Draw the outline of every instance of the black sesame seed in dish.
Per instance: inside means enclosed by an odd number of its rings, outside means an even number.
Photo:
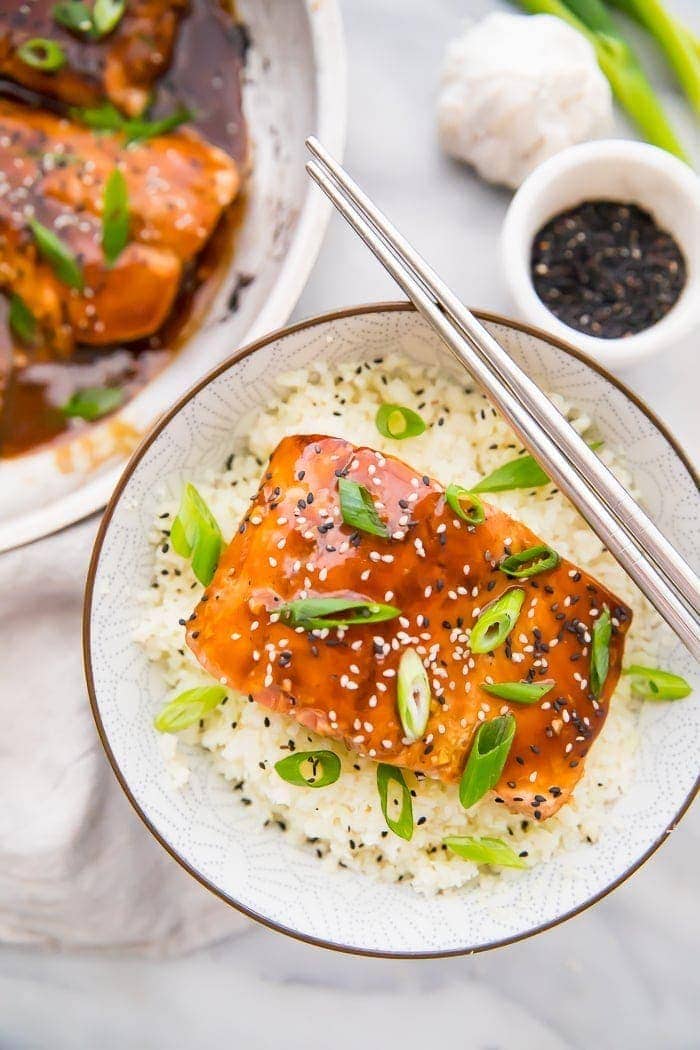
[[[486,894],[496,870],[537,867],[555,838],[557,852],[579,846],[604,806],[622,793],[619,741],[632,740],[636,708],[621,673],[626,633],[646,641],[650,620],[630,589],[608,590],[611,557],[592,543],[593,565],[579,564],[576,514],[514,438],[474,391],[455,391],[452,377],[402,359],[369,378],[364,367],[341,372],[331,363],[315,363],[311,407],[309,384],[284,385],[251,425],[255,446],[242,437],[229,467],[231,440],[225,439],[218,472],[186,482],[179,509],[169,500],[154,507],[153,550],[159,590],[149,598],[152,615],[138,637],[176,668],[172,694],[155,718],[187,748],[200,749],[229,784],[245,783],[249,822],[271,827],[283,819],[291,844],[314,841],[326,863],[394,882],[400,877],[418,892],[433,895],[468,886]],[[388,385],[393,403],[412,411],[428,381],[432,385],[419,434],[384,437],[376,419]],[[342,378],[344,435],[299,434],[300,421],[329,418],[337,399]],[[193,768],[179,741],[164,742],[167,769],[181,783]],[[166,547],[160,514],[167,512],[170,529]],[[582,818],[567,819],[572,795]],[[649,682],[660,680],[658,669],[642,670]]]
[[[536,294],[558,320],[576,330],[600,339],[626,338],[648,329],[666,316],[679,299],[687,280],[686,260],[674,237],[658,225],[651,213],[634,204],[607,200],[585,201],[552,217],[537,233],[532,244],[530,264],[531,277]]]

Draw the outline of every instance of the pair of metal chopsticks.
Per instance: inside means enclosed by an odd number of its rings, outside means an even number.
[[[306,144],[314,158],[305,165],[309,174],[404,291],[428,323],[440,335],[456,359],[467,369],[559,488],[572,501],[601,540],[696,659],[700,659],[700,582],[692,569],[532,379],[528,377],[315,138],[309,138]]]

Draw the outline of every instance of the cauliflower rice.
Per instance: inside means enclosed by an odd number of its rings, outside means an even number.
[[[275,714],[231,690],[226,702],[196,727],[161,738],[163,754],[172,774],[174,790],[187,790],[191,757],[203,747],[238,799],[257,815],[269,834],[285,832],[299,847],[315,851],[321,864],[351,868],[381,879],[408,882],[419,892],[430,894],[469,885],[488,886],[494,874],[447,852],[440,842],[449,834],[501,837],[531,865],[594,840],[614,818],[614,802],[626,792],[634,772],[639,702],[631,698],[628,678],[621,678],[613,697],[606,723],[590,754],[573,800],[541,824],[510,813],[487,796],[466,813],[459,804],[457,786],[405,774],[413,793],[414,833],[410,843],[387,831],[377,792],[375,762],[359,757],[338,742],[317,736],[287,716]],[[285,374],[278,382],[279,398],[265,410],[244,421],[230,454],[218,471],[192,479],[229,539],[243,516],[270,454],[284,435],[324,432],[395,455],[446,484],[455,479],[468,487],[519,452],[521,444],[482,394],[446,371],[394,356],[370,361],[318,366]],[[149,539],[153,549],[153,582],[143,595],[143,613],[136,639],[160,671],[171,695],[211,681],[185,646],[182,622],[191,612],[203,591],[186,562],[170,549],[166,539],[178,505],[171,500],[160,505]],[[486,498],[525,523],[564,556],[585,567],[633,608],[634,618],[627,640],[627,662],[648,662],[658,617],[573,507],[552,485],[535,490],[501,493]],[[319,791],[291,786],[276,774],[274,764],[288,754],[292,742],[296,750],[332,749],[341,757],[342,773],[337,782]],[[417,408],[428,427],[423,435],[403,442],[381,437],[374,423],[377,408],[385,400]],[[594,421],[555,394],[553,400],[580,434],[591,436]],[[628,488],[634,488],[620,455],[606,446],[598,453]],[[522,872],[510,869],[499,877],[517,878]]]

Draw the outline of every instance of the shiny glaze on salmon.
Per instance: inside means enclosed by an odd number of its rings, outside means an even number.
[[[497,567],[505,557],[543,542],[529,528],[488,504],[484,524],[468,527],[448,506],[442,486],[395,458],[328,436],[296,436],[283,439],[273,454],[251,508],[222,557],[215,576],[187,625],[187,642],[203,667],[214,677],[321,734],[339,739],[359,754],[449,782],[459,782],[479,723],[511,710],[516,720],[515,738],[495,795],[511,809],[544,820],[566,802],[583,772],[585,757],[602,727],[620,671],[625,634],[631,619],[631,610],[591,576],[563,558],[554,569],[525,580],[510,579]],[[355,594],[400,608],[401,617],[386,622],[311,632],[278,621],[273,609],[295,598]],[[416,648],[426,666],[433,695],[425,736],[408,744],[398,716],[396,693],[399,659],[407,647]],[[484,655],[470,654],[468,633],[480,610],[515,586],[526,595],[516,626],[504,645]],[[343,475],[368,488],[391,536],[387,540],[357,531],[341,522],[338,477]],[[614,618],[609,671],[600,697],[591,696],[589,677],[591,627],[606,605]],[[495,699],[479,687],[485,682],[554,681],[555,686],[538,704],[527,706]]]
[[[96,133],[47,112],[0,100],[0,288],[19,294],[32,311],[52,351],[70,352],[76,343],[100,346],[144,338],[160,328],[173,306],[185,269],[208,241],[224,209],[237,194],[240,184],[239,166],[221,150],[202,141],[195,133],[183,131],[154,138],[125,149],[122,135]],[[113,266],[106,263],[101,245],[104,184],[115,167],[123,173],[128,189],[130,241]],[[32,217],[51,229],[79,260],[85,276],[85,292],[66,287],[38,251],[27,221]]]
[[[153,85],[168,69],[180,18],[187,7],[187,0],[129,0],[124,13],[115,29],[101,40],[95,40],[84,34],[75,34],[58,24],[54,16],[55,0],[32,0],[28,3],[4,4],[5,10],[0,10],[0,74],[40,93],[79,107],[95,107],[107,99],[126,114],[133,116],[141,113],[147,105]],[[51,72],[37,70],[23,61],[18,52],[23,44],[34,38],[54,40],[61,48],[66,59],[61,68]]]

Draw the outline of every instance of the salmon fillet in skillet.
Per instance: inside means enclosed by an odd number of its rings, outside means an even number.
[[[158,331],[171,310],[185,270],[208,241],[224,209],[238,193],[241,175],[233,159],[188,131],[153,138],[125,149],[122,135],[96,133],[54,115],[0,99],[0,288],[19,294],[32,311],[52,348],[69,353],[75,342],[99,346],[138,339]],[[128,189],[130,241],[113,266],[106,264],[101,246],[103,194],[106,180],[116,167],[123,173]],[[28,223],[32,217],[50,229],[79,260],[84,274],[85,291],[69,288],[40,254]]]
[[[82,34],[75,35],[57,23],[52,14],[57,0],[32,0],[27,3],[5,4],[0,13],[0,74],[37,92],[76,106],[93,107],[108,99],[126,114],[132,116],[140,114],[146,108],[154,82],[168,69],[180,17],[187,8],[187,0],[129,0],[124,13],[115,29],[101,40],[93,40]],[[35,38],[51,39],[60,46],[65,56],[65,63],[56,72],[43,72],[22,61],[17,50],[26,42]]]
[[[285,437],[275,450],[251,508],[222,557],[215,576],[187,625],[187,642],[203,667],[214,677],[321,734],[342,740],[357,753],[449,782],[459,782],[479,723],[511,710],[517,722],[514,740],[496,792],[509,809],[545,819],[567,801],[583,772],[585,757],[602,727],[620,671],[625,635],[631,621],[631,611],[599,582],[564,558],[552,569],[523,580],[509,578],[497,567],[505,557],[543,543],[530,529],[489,504],[483,525],[467,526],[447,504],[443,487],[395,458],[328,436]],[[402,616],[385,622],[310,632],[275,621],[274,608],[290,600],[334,594],[362,596],[398,607]],[[426,732],[419,741],[407,743],[398,717],[396,690],[399,659],[407,647],[414,647],[426,663],[433,699]],[[470,654],[469,631],[478,611],[514,587],[526,592],[517,623],[505,644],[488,654]],[[343,475],[369,489],[391,537],[386,539],[355,531],[341,521],[338,478]],[[609,671],[599,698],[592,697],[589,679],[591,628],[606,605],[613,619]],[[494,682],[554,680],[554,687],[541,702],[528,706],[494,698],[480,688],[487,678]]]

